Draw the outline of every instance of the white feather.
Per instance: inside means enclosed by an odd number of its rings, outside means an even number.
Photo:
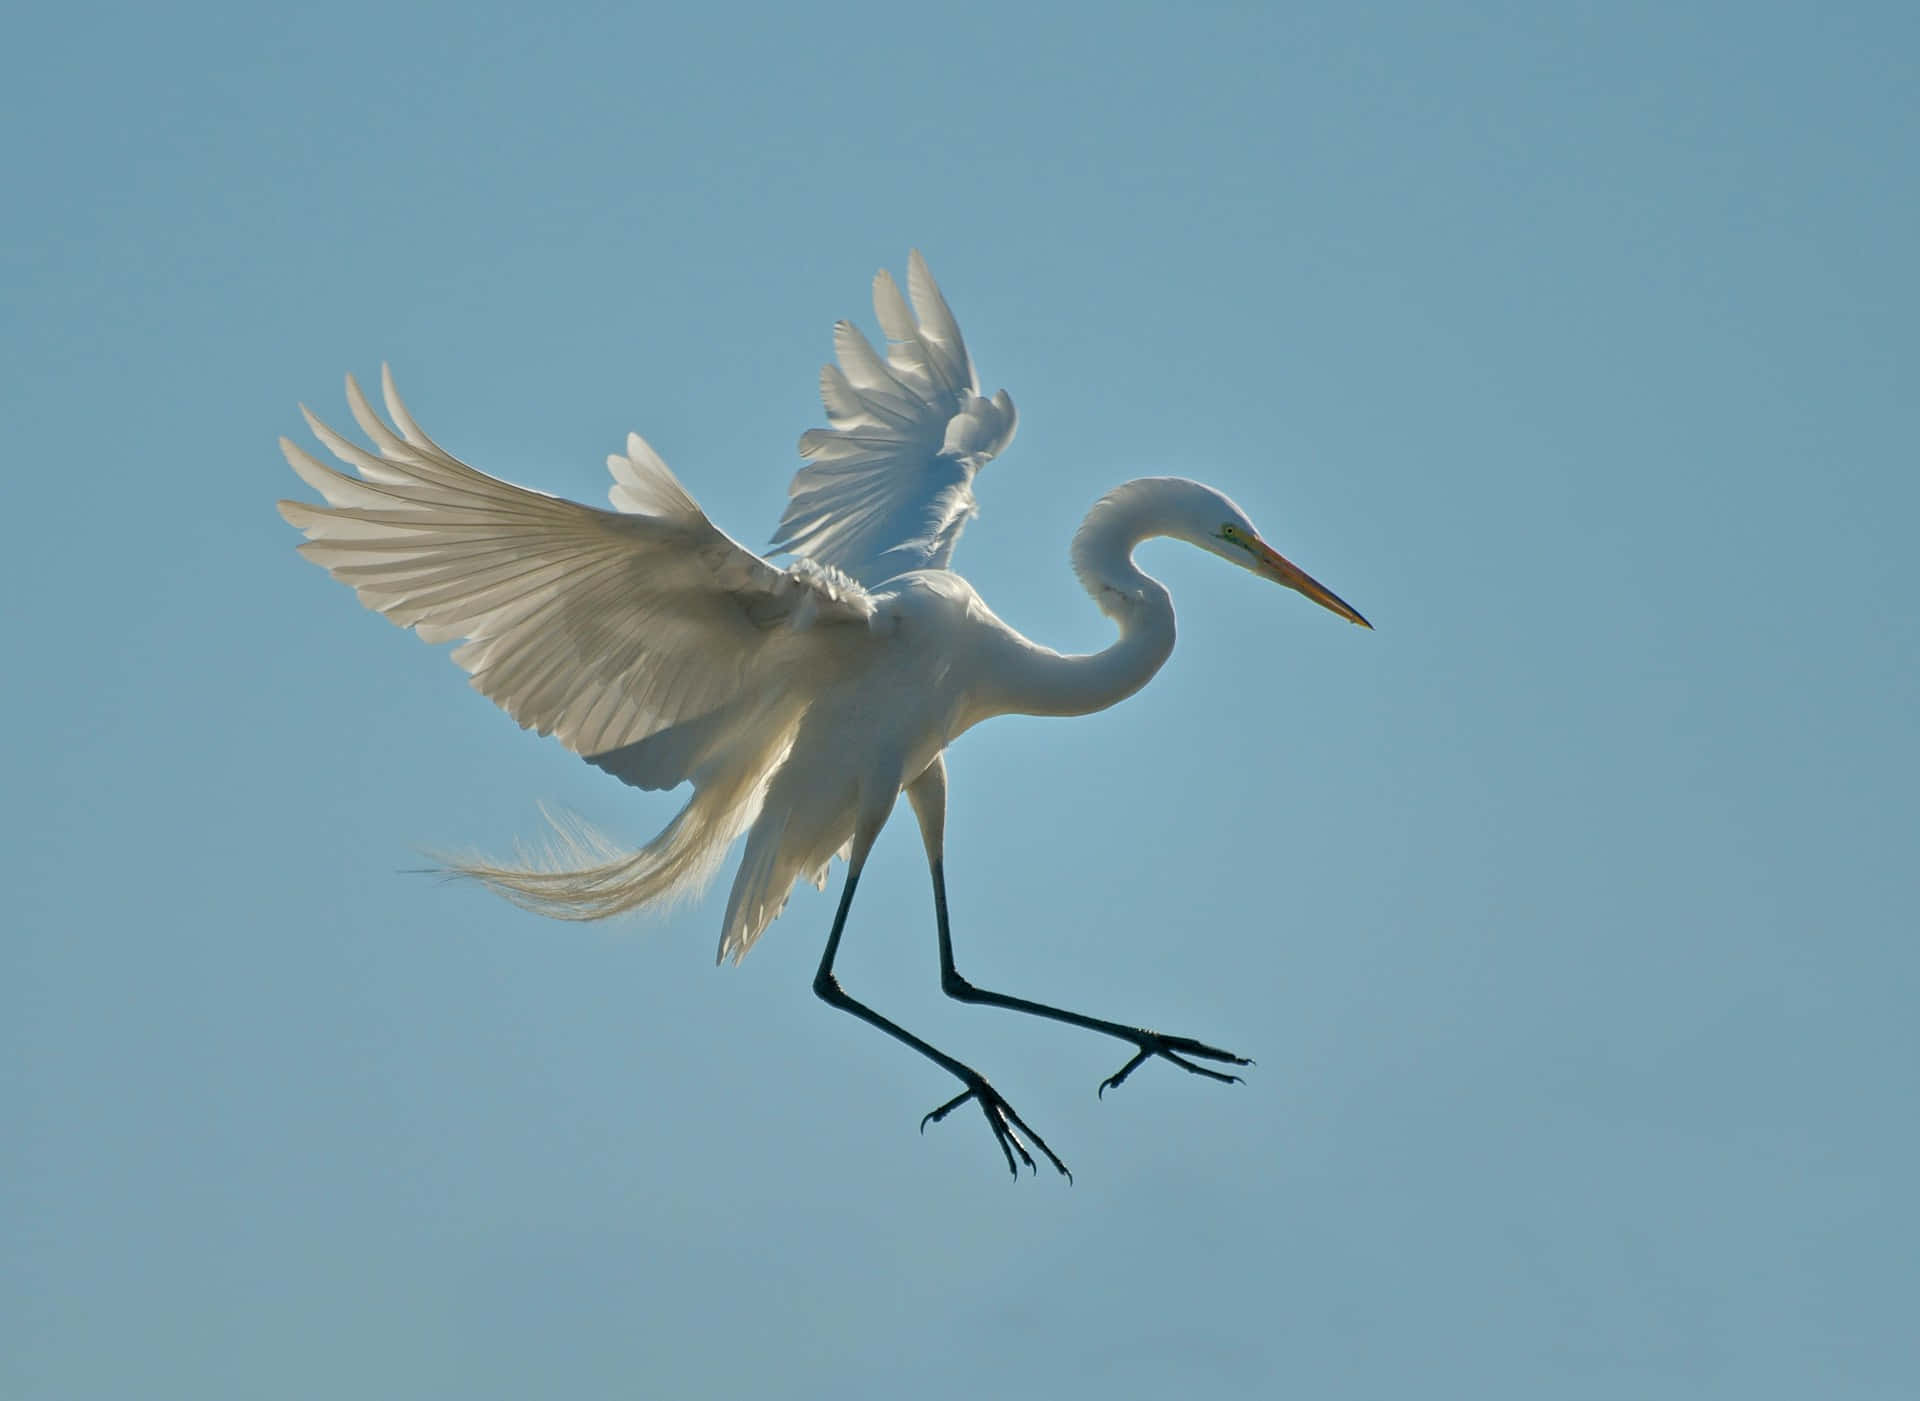
[[[769,772],[785,755],[805,706],[809,677],[866,638],[873,598],[845,574],[807,561],[785,570],[756,557],[714,527],[655,452],[635,435],[613,465],[615,514],[502,482],[458,461],[421,433],[383,371],[391,426],[380,420],[353,379],[347,381],[348,405],[378,452],[368,452],[308,413],[315,436],[357,476],[335,471],[284,439],[286,459],[328,505],[282,501],[281,514],[309,537],[300,552],[355,589],[364,604],[433,642],[464,641],[453,654],[477,688],[522,723],[642,787],[670,787],[691,779],[697,792],[674,824],[640,852],[614,859],[561,831],[562,861],[515,867],[474,859],[452,863],[517,901],[565,918],[596,918],[638,905],[706,877],[753,816]]]
[[[977,471],[1012,441],[1018,416],[1004,390],[984,399],[961,333],[918,251],[909,262],[910,306],[885,270],[874,279],[874,308],[889,345],[884,359],[849,322],[835,325],[834,343],[839,365],[822,369],[821,396],[830,426],[802,434],[799,451],[809,462],[793,478],[788,505],[772,547],[837,566],[870,588],[906,570],[948,567],[961,531],[976,509],[971,485]]]

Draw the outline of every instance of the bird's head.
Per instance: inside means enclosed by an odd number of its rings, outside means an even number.
[[[1357,611],[1267,544],[1242,510],[1224,494],[1202,484],[1182,481],[1178,496],[1177,526],[1168,532],[1257,575],[1290,588],[1353,623],[1371,631],[1371,624]]]

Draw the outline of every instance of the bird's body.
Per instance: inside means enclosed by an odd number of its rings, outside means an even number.
[[[750,831],[723,928],[721,956],[742,955],[784,903],[795,878],[824,879],[827,861],[866,833],[870,843],[899,798],[966,730],[1002,714],[1077,715],[1105,708],[1144,686],[1170,655],[1174,639],[1174,615],[1166,590],[1142,576],[1149,590],[1119,606],[1123,635],[1109,650],[1086,656],[1064,656],[1034,644],[997,617],[964,578],[950,570],[915,570],[886,581],[875,595],[865,635],[849,637],[841,674],[811,696],[790,751],[771,777],[765,802]]]
[[[723,925],[721,956],[741,957],[781,908],[796,878],[824,881],[830,858],[848,848],[861,828],[878,832],[902,792],[964,731],[987,716],[967,682],[974,656],[992,641],[971,587],[945,571],[914,571],[887,582],[866,628],[848,640],[845,672],[811,697],[788,754],[770,776],[765,801],[750,829]]]
[[[904,791],[913,800],[933,870],[945,989],[952,995],[1049,1017],[1132,1041],[1140,1052],[1108,1085],[1156,1054],[1218,1079],[1184,1055],[1245,1064],[1230,1052],[973,988],[953,968],[943,876],[945,748],[968,729],[999,714],[1080,715],[1113,705],[1146,684],[1172,653],[1176,626],[1169,592],[1133,564],[1133,548],[1154,535],[1179,538],[1297,590],[1364,627],[1358,614],[1263,543],[1241,510],[1216,490],[1178,477],[1140,478],[1107,493],[1089,513],[1072,543],[1073,569],[1120,635],[1102,652],[1068,657],[1031,642],[999,619],[948,561],[973,505],[972,478],[1012,437],[1016,418],[1005,392],[984,399],[952,316],[916,253],[911,264],[912,313],[885,272],[875,282],[875,307],[890,342],[884,360],[845,322],[835,329],[840,365],[821,374],[831,428],[810,432],[776,545],[797,557],[785,568],[758,557],[716,529],[652,449],[636,436],[612,459],[614,513],[501,483],[457,461],[420,431],[385,375],[386,423],[349,379],[349,405],[377,451],[370,454],[308,416],[319,439],[359,476],[339,474],[283,440],[290,464],[329,504],[281,503],[283,515],[310,537],[301,551],[358,590],[364,602],[432,641],[465,639],[454,655],[480,689],[516,717],[635,787],[693,786],[687,805],[651,844],[630,854],[579,831],[545,864],[457,860],[452,867],[537,912],[578,920],[618,914],[700,884],[744,833],[744,850],[722,923],[720,957],[742,958],[782,908],[796,879],[824,884],[836,854],[850,870],[815,990],[954,1072],[967,1088],[931,1119],[972,1098],[982,1106],[1011,1166],[1020,1120],[982,1077],[844,995],[831,968],[865,856]]]

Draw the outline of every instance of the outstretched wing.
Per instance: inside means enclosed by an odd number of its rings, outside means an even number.
[[[874,307],[888,344],[884,360],[850,322],[836,323],[834,337],[838,366],[823,366],[819,389],[831,427],[803,433],[798,447],[808,462],[791,481],[789,503],[774,536],[772,547],[839,568],[869,587],[910,569],[947,567],[963,526],[976,510],[971,484],[977,471],[1012,441],[1018,414],[1005,391],[982,398],[977,374],[952,314],[917,249],[910,254],[908,284],[912,310],[887,270],[874,280]]]
[[[328,505],[282,500],[280,513],[309,537],[300,552],[355,589],[363,603],[432,643],[465,639],[453,654],[477,688],[519,721],[641,787],[670,787],[695,773],[713,718],[761,688],[778,684],[794,653],[831,648],[830,635],[872,616],[872,599],[850,579],[802,560],[785,571],[764,561],[715,528],[650,447],[635,434],[625,456],[611,456],[613,513],[498,481],[455,459],[418,429],[383,368],[384,399],[391,425],[380,420],[351,376],[346,391],[354,417],[377,451],[368,452],[306,413],[315,436],[358,476],[334,470],[282,438],[287,461]]]

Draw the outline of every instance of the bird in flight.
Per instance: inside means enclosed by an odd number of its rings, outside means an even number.
[[[836,855],[847,873],[813,986],[818,997],[900,1041],[954,1076],[960,1091],[922,1118],[921,1130],[971,1101],[981,1110],[1011,1171],[1036,1167],[1028,1142],[1064,1175],[1067,1167],[984,1076],[847,994],[833,971],[855,891],[872,846],[903,791],[917,817],[930,867],[943,991],[950,997],[1068,1023],[1130,1044],[1134,1053],[1099,1089],[1117,1087],[1150,1058],[1223,1082],[1249,1060],[1209,1044],[980,988],[956,968],[944,878],[945,749],[964,732],[995,715],[1081,716],[1117,704],[1144,686],[1168,659],[1176,637],[1170,592],[1133,563],[1134,548],[1155,536],[1182,540],[1369,628],[1359,613],[1268,545],[1239,507],[1217,490],[1176,476],[1133,479],[1098,499],[1072,539],[1071,567],[1119,636],[1100,653],[1066,656],[1029,640],[1000,620],[951,564],[981,469],[1012,441],[1018,416],[1005,390],[987,398],[948,304],[916,250],[904,295],[884,269],[872,287],[885,353],[843,320],[819,385],[829,426],[805,432],[785,511],[765,559],[716,527],[643,438],[610,457],[612,511],[505,483],[458,460],[418,428],[383,367],[384,420],[349,376],[345,395],[370,451],[301,409],[314,435],[350,474],[281,439],[289,465],[327,504],[280,501],[280,514],[308,537],[299,552],[356,591],[362,603],[431,643],[461,642],[451,657],[522,726],[552,736],[603,771],[644,790],[692,786],[686,805],[650,843],[630,853],[583,829],[564,829],[555,854],[527,865],[460,858],[450,867],[538,914],[581,921],[613,916],[703,884],[742,834],[746,847],[723,916],[718,958],[739,961],[781,911],[797,879],[824,886]]]

